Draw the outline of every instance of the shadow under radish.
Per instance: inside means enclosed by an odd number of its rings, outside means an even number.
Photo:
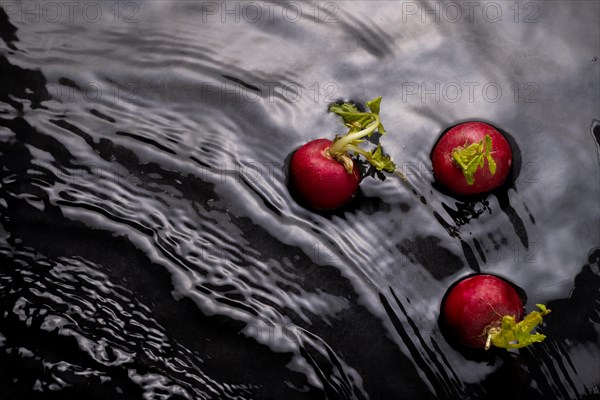
[[[435,215],[437,220],[451,236],[460,237],[460,228],[469,224],[472,220],[476,220],[485,215],[491,215],[495,211],[488,200],[490,196],[496,197],[501,212],[505,213],[513,228],[515,234],[526,250],[529,248],[529,237],[525,220],[518,213],[509,196],[509,190],[519,194],[515,183],[521,174],[522,164],[522,155],[519,145],[511,134],[505,130],[488,121],[478,120],[495,128],[505,137],[511,147],[513,161],[506,181],[500,186],[491,191],[479,194],[466,196],[455,194],[447,188],[434,180],[432,187],[441,194],[455,200],[452,205],[441,200],[441,205],[450,218],[452,222],[446,221],[437,211]],[[475,271],[479,271],[474,253],[469,245],[461,239],[463,249],[471,267]],[[442,131],[432,147],[432,152],[439,141],[447,132],[456,126],[473,120],[469,119],[455,123]],[[531,222],[535,223],[534,217],[529,213],[528,218]],[[523,202],[522,206],[528,212],[528,206]],[[474,244],[479,251],[477,247],[478,243]]]

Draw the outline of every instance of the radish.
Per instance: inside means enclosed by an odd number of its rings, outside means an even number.
[[[306,144],[296,151],[292,157],[290,164],[290,174],[296,193],[302,198],[303,202],[315,209],[327,210],[337,208],[345,204],[353,198],[358,188],[361,174],[356,162],[351,164],[351,173],[347,172],[345,166],[331,156],[327,154],[333,142],[327,139],[317,139]]]
[[[511,169],[513,159],[510,145],[504,136],[491,125],[481,122],[472,121],[456,125],[443,134],[434,147],[431,156],[434,175],[438,182],[457,195],[475,195],[491,191],[501,186],[506,181]]]
[[[356,157],[362,156],[378,171],[395,172],[396,166],[389,156],[385,154],[379,144],[373,150],[368,151],[359,146],[366,137],[371,137],[376,130],[383,135],[385,131],[379,116],[381,96],[366,103],[370,112],[361,112],[353,103],[334,104],[330,106],[329,111],[341,116],[349,131],[346,135],[340,137],[336,136],[335,140],[321,139],[314,140],[302,146],[292,155],[289,168],[291,188],[302,202],[310,208],[318,210],[333,210],[346,204],[356,195],[361,179],[361,173],[357,160],[352,158],[349,152],[353,153]]]
[[[443,300],[441,308],[441,320],[449,335],[461,345],[472,348],[488,350],[492,345],[498,347],[509,349],[521,348],[533,343],[541,341],[546,337],[539,333],[531,333],[536,326],[542,323],[542,317],[550,312],[544,305],[538,304],[542,312],[534,311],[523,318],[524,310],[521,298],[513,286],[506,281],[493,275],[479,274],[462,279],[450,289]]]

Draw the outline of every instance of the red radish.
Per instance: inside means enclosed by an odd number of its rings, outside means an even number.
[[[311,208],[319,210],[331,210],[341,207],[353,198],[359,186],[361,175],[357,162],[353,160],[349,152],[362,156],[379,171],[395,172],[396,167],[388,155],[384,154],[380,145],[370,152],[360,147],[366,137],[370,137],[376,130],[383,134],[386,132],[378,116],[380,107],[381,97],[365,103],[371,112],[360,112],[355,105],[350,103],[336,104],[332,105],[329,110],[342,118],[349,131],[345,136],[337,137],[332,141],[327,139],[318,139],[310,142],[299,148],[293,155],[290,161],[290,181],[292,188],[304,204]]]
[[[306,144],[297,150],[292,157],[290,163],[290,178],[294,184],[297,195],[301,197],[305,203],[309,204],[312,208],[325,210],[337,208],[345,204],[353,198],[359,186],[360,178],[360,172],[357,164],[352,162],[352,174],[348,173],[344,165],[332,157],[329,153],[332,141],[327,139],[317,139]]]
[[[453,127],[443,134],[434,147],[431,156],[433,171],[437,181],[457,195],[474,195],[488,192],[497,188],[505,182],[510,172],[512,164],[512,151],[510,145],[506,139],[497,129],[486,123],[473,121],[460,124]]]
[[[513,286],[506,281],[493,275],[479,274],[461,280],[449,290],[442,304],[441,311],[442,321],[450,336],[460,344],[467,347],[478,349],[488,349],[492,345],[505,348],[520,348],[535,342],[540,342],[546,337],[542,334],[530,332],[537,326],[542,323],[542,317],[551,312],[542,305],[538,304],[542,312],[534,311],[523,319],[524,310],[522,300]]]

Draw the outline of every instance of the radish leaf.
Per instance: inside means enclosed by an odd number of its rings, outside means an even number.
[[[531,333],[535,328],[543,322],[543,317],[552,311],[541,304],[536,304],[541,311],[533,311],[529,314],[521,321],[517,323],[512,315],[503,316],[501,327],[497,328],[491,328],[488,333],[488,339],[486,343],[486,350],[492,345],[503,348],[510,349],[516,349],[524,347],[536,342],[541,342],[547,337],[539,333]]]
[[[372,165],[379,171],[386,171],[392,173],[396,172],[396,166],[389,155],[385,154],[380,144],[370,152],[360,146],[365,142],[365,137],[370,137],[377,131],[381,134],[385,134],[385,129],[382,124],[379,116],[381,100],[383,98],[379,97],[365,103],[371,112],[360,112],[355,104],[350,103],[334,104],[330,106],[329,111],[339,115],[349,130],[347,134],[336,138],[329,150],[332,157],[346,165],[347,156],[347,152],[353,152],[356,156],[361,155]],[[352,170],[347,165],[346,167],[350,174]]]
[[[492,146],[492,140],[490,136],[486,135],[484,140],[474,143],[453,149],[452,156],[454,160],[463,171],[463,174],[468,184],[470,185],[474,184],[475,180],[474,176],[478,169],[484,167],[486,159],[487,161],[489,170],[492,175],[494,175],[496,171],[496,163],[491,154]]]

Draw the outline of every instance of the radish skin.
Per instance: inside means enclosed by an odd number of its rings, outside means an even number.
[[[359,186],[360,178],[360,172],[356,163],[352,163],[352,174],[348,173],[344,165],[332,157],[329,152],[332,141],[327,139],[318,139],[305,144],[294,153],[290,161],[290,179],[296,193],[306,205],[318,210],[330,210],[338,208],[348,203],[355,195]]]
[[[431,159],[434,175],[439,183],[455,194],[463,196],[475,195],[489,192],[503,185],[509,176],[513,162],[512,150],[507,140],[496,128],[483,122],[471,121],[454,126],[442,135],[432,150]]]
[[[542,317],[551,312],[542,305],[537,305],[542,311],[533,311],[524,318],[524,310],[522,301],[517,291],[509,282],[493,275],[480,274],[463,279],[451,288],[444,299],[441,309],[441,316],[446,328],[452,339],[462,346],[475,349],[488,349],[492,346],[501,347],[508,349],[521,348],[544,339],[544,335],[537,333],[531,333],[536,326],[542,323]]]

